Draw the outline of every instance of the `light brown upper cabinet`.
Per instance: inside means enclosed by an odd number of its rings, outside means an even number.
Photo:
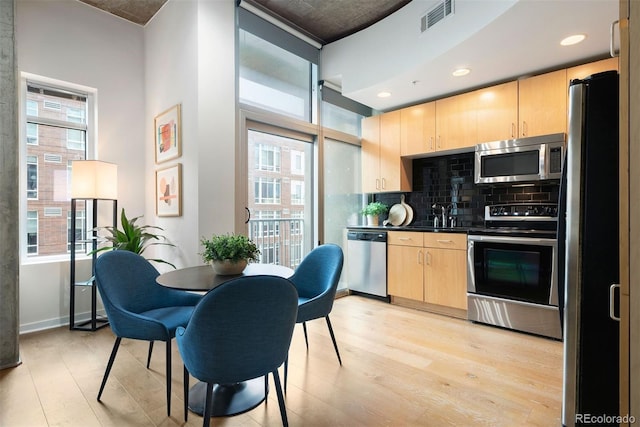
[[[518,135],[518,85],[516,81],[505,83],[478,90],[473,92],[476,98],[477,112],[477,142],[481,143],[500,140],[515,139]]]
[[[367,192],[396,191],[407,191],[410,186],[410,158],[435,152],[460,149],[471,149],[478,143],[567,132],[568,106],[568,87],[571,79],[582,78],[598,72],[618,69],[618,58],[610,58],[573,67],[497,85],[405,108],[364,120],[362,129],[363,187]],[[396,156],[406,156],[405,160],[397,161]]]
[[[570,82],[575,79],[582,79],[596,73],[613,70],[618,70],[618,57],[613,58],[609,58],[573,67],[567,69],[567,87],[569,87]]]
[[[400,156],[400,109],[392,112],[366,118],[362,122],[361,156],[362,160],[362,191],[368,193],[398,191],[411,191],[411,162],[402,160]]]
[[[435,151],[435,135],[436,131],[435,106],[435,102],[429,102],[405,108],[400,110],[400,118],[401,128],[400,132],[401,142],[401,155],[404,156],[418,155]]]
[[[565,69],[523,79],[518,81],[519,95],[519,137],[527,137],[558,133],[566,133],[567,115],[567,96],[568,90],[566,77],[567,73]]]
[[[476,107],[475,103],[476,99],[474,94],[470,92],[442,99],[436,100],[436,151],[455,149],[474,146],[477,142],[477,122]]]
[[[362,172],[362,191],[368,193],[379,192],[380,180],[380,115],[368,117],[363,119],[361,124],[362,126],[361,150]]]

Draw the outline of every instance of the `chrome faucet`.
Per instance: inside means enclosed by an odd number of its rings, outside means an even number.
[[[442,209],[442,219],[441,223],[443,228],[447,227],[447,209],[443,204]]]
[[[434,215],[433,226],[434,228],[438,228],[440,219],[436,211],[438,209],[438,205],[434,203],[432,206],[432,209],[434,209]]]
[[[435,214],[434,219],[434,228],[437,228],[441,227],[443,228],[447,227],[447,208],[443,205],[440,206],[436,204],[433,204],[432,207],[434,210],[441,209],[440,218],[438,213]]]

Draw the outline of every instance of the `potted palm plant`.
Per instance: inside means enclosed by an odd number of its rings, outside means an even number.
[[[258,261],[260,252],[256,244],[246,236],[233,234],[227,234],[223,235],[213,235],[211,239],[202,238],[201,243],[205,250],[200,254],[204,262],[210,264],[216,273],[223,275],[240,274],[246,267],[249,262]]]
[[[370,202],[366,207],[362,209],[361,213],[367,217],[367,225],[372,226],[377,226],[379,223],[379,215],[385,214],[388,210],[388,206],[380,202]]]
[[[164,231],[161,227],[148,225],[138,225],[137,222],[142,216],[127,219],[124,208],[122,208],[120,219],[122,230],[112,226],[102,227],[99,228],[106,230],[109,234],[103,237],[113,245],[107,246],[96,249],[90,253],[96,253],[107,250],[127,250],[135,253],[141,255],[148,247],[156,245],[176,246],[166,241],[165,237],[159,234],[155,234],[150,230],[157,230]],[[156,258],[147,260],[167,264],[171,266],[175,269],[175,265],[165,260]]]

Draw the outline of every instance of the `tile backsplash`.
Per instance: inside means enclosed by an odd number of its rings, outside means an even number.
[[[484,206],[488,204],[540,202],[558,202],[559,181],[546,181],[542,183],[535,183],[531,186],[514,186],[513,184],[477,185],[473,183],[474,153],[464,153],[452,155],[417,159],[413,160],[413,191],[405,193],[405,200],[414,210],[414,225],[432,225],[435,212],[432,205],[449,206],[449,216],[456,216],[457,225],[466,227],[483,225],[484,219]],[[374,199],[390,206],[400,202],[400,193],[382,193],[374,195]]]

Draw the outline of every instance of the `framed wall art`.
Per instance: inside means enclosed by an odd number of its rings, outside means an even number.
[[[177,158],[181,156],[181,105],[177,104],[163,112],[154,118],[155,150],[155,163],[161,163],[168,160]]]
[[[168,167],[162,169],[156,170],[156,212],[157,216],[182,216],[182,164],[178,164]]]

